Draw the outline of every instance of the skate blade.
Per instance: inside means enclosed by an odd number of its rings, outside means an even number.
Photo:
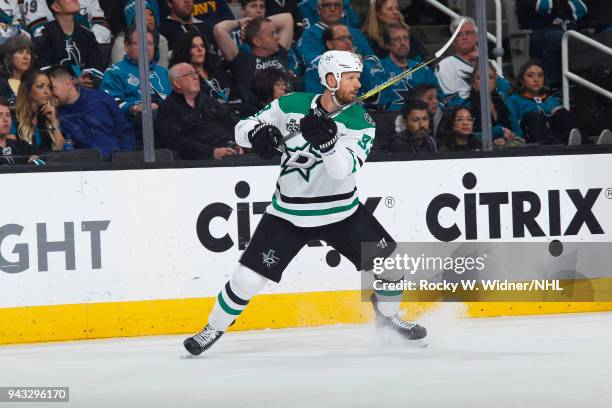
[[[179,356],[179,359],[184,360],[191,359],[195,359],[199,357],[200,356],[193,355],[188,352],[184,353]]]
[[[409,340],[405,338],[396,332],[392,330],[381,329],[377,331],[377,335],[379,344],[385,347],[397,347],[424,348],[428,346],[428,341],[427,343],[426,337],[421,339],[413,340]]]

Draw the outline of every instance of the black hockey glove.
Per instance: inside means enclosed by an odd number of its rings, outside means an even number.
[[[325,153],[332,150],[337,140],[337,127],[333,119],[327,118],[319,111],[315,111],[311,110],[309,114],[303,117],[300,121],[300,126],[302,134],[305,140],[312,144],[316,148],[323,153]]]
[[[282,139],[282,135],[278,128],[270,124],[260,123],[248,133],[248,138],[256,154],[265,159],[270,159],[278,153],[278,147]]]

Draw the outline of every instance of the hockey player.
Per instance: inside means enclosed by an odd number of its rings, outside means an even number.
[[[299,128],[302,134],[286,142],[275,193],[232,277],[219,294],[207,324],[202,331],[184,341],[184,347],[193,355],[199,355],[217,341],[246,307],[250,299],[270,281],[279,282],[286,267],[308,241],[315,239],[325,241],[351,261],[358,270],[371,270],[374,258],[390,256],[397,244],[369,211],[359,201],[356,185],[355,174],[365,162],[374,140],[375,124],[361,106],[354,105],[332,119],[326,118],[323,113],[332,111],[354,100],[361,86],[359,79],[363,66],[357,55],[347,51],[328,51],[321,57],[318,68],[320,80],[326,88],[322,95],[294,93],[280,97],[255,115],[239,122],[235,130],[236,141],[240,146],[251,148],[263,158],[271,158],[280,146],[283,137]],[[378,326],[394,330],[410,341],[426,337],[426,328],[402,319],[398,313],[402,291],[374,293],[372,298]],[[361,242],[376,242],[375,249],[364,255],[361,250]],[[398,281],[404,277],[395,272],[378,276],[388,281]]]

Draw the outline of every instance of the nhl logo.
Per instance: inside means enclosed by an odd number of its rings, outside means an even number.
[[[127,81],[130,85],[134,86],[138,86],[139,84],[139,79],[135,76],[133,74],[129,74],[128,80]]]

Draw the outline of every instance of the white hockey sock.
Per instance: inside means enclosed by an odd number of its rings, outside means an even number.
[[[225,332],[229,326],[241,313],[246,307],[250,299],[262,289],[270,280],[260,275],[243,265],[239,265],[235,271],[233,276],[219,293],[213,309],[208,320],[208,324],[217,330]]]
[[[381,314],[388,317],[394,316],[399,310],[403,292],[402,290],[397,290],[393,291],[389,290],[378,290],[374,289],[374,293],[378,301],[378,309]],[[398,273],[394,271],[396,273],[384,273],[380,275],[375,275],[375,279],[380,279],[386,282],[398,282],[403,279],[403,275],[398,275]]]

